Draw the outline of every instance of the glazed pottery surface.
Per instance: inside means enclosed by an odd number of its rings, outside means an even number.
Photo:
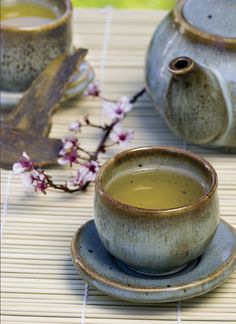
[[[172,131],[187,141],[209,147],[220,148],[230,152],[236,152],[236,19],[236,2],[232,0],[178,0],[175,8],[163,21],[154,33],[147,53],[146,66],[146,87],[158,110],[164,118]]]
[[[147,303],[154,303],[171,302],[190,298],[201,295],[217,287],[224,282],[227,278],[236,268],[236,231],[232,226],[221,220],[213,239],[202,256],[183,270],[175,274],[161,277],[154,277],[146,276],[133,272],[118,261],[105,249],[97,233],[94,221],[89,221],[77,231],[72,241],[71,249],[73,262],[81,275],[87,282],[103,292],[116,298],[132,302]]]
[[[60,13],[58,18],[47,24],[41,26],[25,28],[19,28],[12,26],[8,26],[1,22],[1,65],[0,90],[3,90],[13,92],[20,92],[26,90],[38,75],[51,61],[64,52],[68,52],[71,50],[72,36],[71,24],[72,12],[72,8],[70,0],[32,0],[29,2],[50,7],[56,7]],[[7,4],[14,2],[19,3],[19,0],[5,0],[2,2]]]
[[[94,219],[100,239],[108,251],[113,255],[138,271],[150,273],[164,273],[178,269],[202,254],[213,237],[219,221],[219,214],[217,190],[217,177],[215,171],[209,163],[186,151],[174,148],[144,147],[125,151],[117,155],[103,165],[98,174],[95,187]],[[134,170],[140,169],[140,165],[145,171],[145,168],[160,168],[164,166],[186,171],[204,184],[206,188],[206,192],[200,199],[189,205],[170,209],[147,209],[130,206],[117,201],[111,198],[104,188],[108,182],[129,169]]]

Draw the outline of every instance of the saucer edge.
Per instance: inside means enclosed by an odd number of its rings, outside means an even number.
[[[208,277],[203,280],[195,281],[187,285],[181,285],[178,287],[155,288],[152,289],[148,288],[129,287],[110,280],[100,274],[97,273],[83,262],[79,255],[78,247],[77,243],[79,238],[86,227],[90,226],[94,223],[93,219],[87,222],[79,228],[72,239],[71,248],[72,259],[77,270],[81,275],[84,280],[106,294],[116,298],[132,302],[149,303],[159,303],[179,301],[199,296],[208,292],[216,288],[222,284],[236,268],[236,230],[228,223],[221,219],[221,226],[225,226],[231,231],[235,238],[235,244],[234,249],[229,258],[223,262],[221,267],[211,275],[211,279]]]

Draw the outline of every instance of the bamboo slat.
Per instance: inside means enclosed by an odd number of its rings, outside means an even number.
[[[50,192],[46,197],[25,192],[19,178],[13,177],[9,171],[2,171],[1,192],[2,222],[3,226],[1,278],[2,298],[2,315],[1,319],[3,324],[48,324],[52,323],[63,324],[181,324],[223,324],[236,323],[236,273],[232,274],[222,286],[211,292],[196,298],[177,303],[154,305],[139,305],[116,300],[86,285],[77,273],[72,263],[70,255],[70,242],[75,230],[85,222],[93,217],[93,186],[84,194],[71,196],[66,194]],[[143,87],[145,54],[150,38],[156,27],[166,13],[157,11],[120,11],[109,8],[98,10],[79,10],[74,13],[74,45],[89,48],[88,59],[94,67],[98,79],[106,96],[117,99],[124,94],[130,96]],[[180,147],[186,147],[192,151],[203,156],[213,164],[219,176],[219,191],[221,214],[224,219],[236,227],[236,157],[192,145],[188,145],[172,134],[154,108],[148,97],[144,96],[137,104],[125,121],[125,126],[131,128],[136,132],[134,140],[130,147],[145,145],[170,145]],[[89,113],[94,122],[98,122],[103,118],[100,103],[95,100],[86,98],[71,100],[65,103],[53,118],[51,137],[62,137],[67,134],[67,127],[71,121]],[[93,129],[80,134],[81,142],[91,151],[99,139],[99,133]],[[63,181],[70,171],[59,168],[53,168],[49,171],[57,181]],[[102,162],[120,150],[116,148],[111,150],[102,158]]]

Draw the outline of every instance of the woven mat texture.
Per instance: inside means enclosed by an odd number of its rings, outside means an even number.
[[[7,171],[2,171],[2,223],[3,227],[2,252],[2,324],[34,323],[93,324],[189,324],[236,323],[236,273],[232,274],[228,280],[219,288],[203,296],[182,302],[157,305],[138,305],[116,300],[107,296],[86,284],[77,273],[71,261],[70,250],[71,238],[78,227],[93,217],[93,186],[84,194],[69,195],[61,193],[50,192],[47,196],[26,193],[19,179]],[[74,45],[89,48],[88,59],[95,69],[97,78],[100,81],[104,95],[116,99],[123,95],[130,96],[143,87],[145,53],[152,34],[159,23],[166,13],[155,11],[121,11],[108,8],[99,10],[77,10],[74,15]],[[135,130],[135,137],[130,147],[145,145],[166,145],[186,148],[204,157],[214,165],[219,177],[219,190],[221,217],[236,227],[236,156],[206,150],[187,144],[173,135],[155,110],[148,97],[144,95],[124,122],[125,126]],[[62,137],[67,134],[68,123],[88,113],[95,122],[101,122],[104,118],[99,101],[88,98],[67,101],[54,116],[51,137]],[[88,129],[81,136],[81,141],[90,151],[95,147],[99,139],[99,132]],[[58,168],[50,168],[50,172],[57,181],[63,181],[70,170]],[[104,156],[103,161],[118,152],[121,148],[113,148]]]

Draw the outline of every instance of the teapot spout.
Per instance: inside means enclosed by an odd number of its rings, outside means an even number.
[[[184,57],[178,57],[169,62],[169,70],[172,74],[172,75],[177,77],[180,76],[184,76],[188,74],[193,71],[194,71],[196,65],[195,63],[191,58],[183,56]]]
[[[169,64],[169,71],[172,75],[167,93],[167,107],[166,114],[169,125],[174,132],[188,141],[198,144],[204,144],[219,141],[227,129],[228,117],[227,108],[222,87],[217,77],[213,71],[197,63],[190,58],[185,56],[173,59]]]

